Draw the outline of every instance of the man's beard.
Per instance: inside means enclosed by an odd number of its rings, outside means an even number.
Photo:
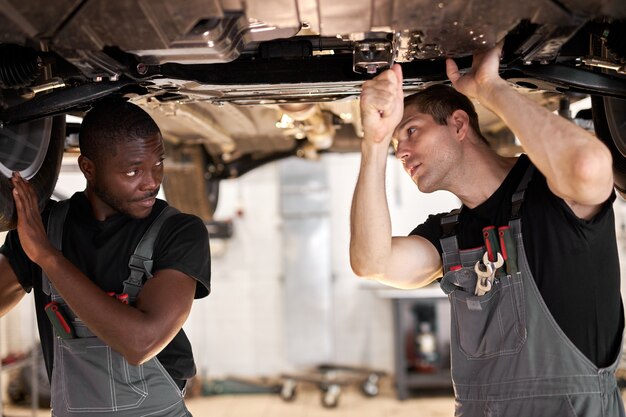
[[[116,212],[128,215],[130,215],[123,207],[122,201],[109,193],[104,187],[100,187],[99,185],[95,184],[93,188],[94,194],[100,198],[103,202],[115,210]]]
[[[128,216],[134,218],[138,218],[138,216],[134,215],[128,210],[124,208],[124,201],[114,196],[110,193],[104,187],[100,187],[98,184],[94,184],[93,190],[94,194],[98,196],[102,201],[117,212]],[[152,193],[147,194],[139,199],[128,201],[127,203],[137,202],[147,198],[157,196],[160,186]]]

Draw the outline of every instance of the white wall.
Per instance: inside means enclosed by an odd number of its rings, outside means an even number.
[[[335,297],[335,321],[336,362],[366,365],[392,370],[393,359],[391,301],[377,296],[371,285],[356,277],[352,272],[349,265],[349,215],[352,196],[358,173],[360,158],[360,154],[326,155],[331,179],[333,238],[333,272],[336,276]],[[421,193],[403,170],[401,164],[391,156],[388,162],[386,186],[392,224],[393,235],[406,235],[430,213],[442,211],[459,206],[459,202],[452,194],[441,192],[426,195]]]
[[[212,292],[209,297],[195,302],[191,315],[184,327],[191,339],[199,371],[206,375],[267,375],[285,369],[284,356],[284,342],[280,326],[282,313],[280,276],[281,272],[281,240],[279,211],[277,166],[273,164],[256,170],[237,180],[224,181],[221,185],[219,203],[216,219],[232,219],[234,232],[232,239],[212,242]]]
[[[213,377],[228,375],[272,375],[293,370],[292,364],[286,362],[284,328],[281,315],[290,313],[282,309],[281,260],[282,244],[279,211],[279,195],[278,162],[262,167],[238,179],[222,182],[216,218],[234,220],[234,237],[226,242],[214,242],[212,261],[212,295],[196,302],[185,328],[191,339],[199,369],[204,373]],[[358,172],[360,156],[356,154],[324,155],[327,168],[331,206],[331,240],[333,287],[333,362],[369,366],[391,370],[393,365],[391,301],[377,297],[374,291],[352,273],[349,264],[349,214],[352,195]],[[421,194],[403,171],[399,163],[391,157],[387,177],[390,209],[394,220],[394,234],[407,234],[431,212],[437,212],[458,206],[458,200],[448,193]]]

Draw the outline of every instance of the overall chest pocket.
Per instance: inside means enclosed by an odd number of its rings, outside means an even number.
[[[449,295],[456,334],[460,350],[470,359],[485,359],[519,352],[526,339],[526,329],[524,305],[524,294],[521,273],[504,277],[494,283],[491,290],[482,296],[476,296],[472,293],[461,290],[452,291]]]
[[[89,338],[65,339],[57,338],[57,344],[55,363],[57,370],[54,375],[58,377],[57,386],[62,387],[64,404],[68,411],[81,412],[110,411],[116,411],[133,409],[140,406],[147,396],[147,387],[144,378],[142,365],[138,366],[129,365],[120,354],[114,351],[95,336]]]

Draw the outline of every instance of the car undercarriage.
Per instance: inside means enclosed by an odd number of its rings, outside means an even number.
[[[500,74],[526,94],[554,110],[566,100],[592,96],[595,130],[613,151],[618,189],[626,190],[626,9],[622,0],[585,1],[581,0],[532,0],[514,3],[504,0],[397,1],[259,0],[192,0],[183,2],[171,0],[80,1],[4,0],[0,12],[0,171],[0,195],[6,207],[0,215],[0,229],[15,227],[8,177],[15,169],[23,172],[27,178],[45,177],[39,186],[42,197],[49,197],[58,173],[58,152],[73,145],[77,126],[64,124],[64,114],[82,115],[96,101],[120,95],[148,111],[160,125],[167,147],[165,195],[176,206],[210,221],[217,202],[220,179],[237,177],[265,163],[290,156],[316,158],[320,153],[356,151],[362,134],[357,103],[361,84],[396,62],[403,66],[405,94],[445,81],[445,58],[453,57],[463,71],[471,66],[471,53],[505,41]],[[483,129],[490,142],[505,147],[515,140],[502,123],[486,112],[479,111]]]

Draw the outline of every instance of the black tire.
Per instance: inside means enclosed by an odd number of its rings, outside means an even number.
[[[166,198],[170,204],[183,212],[196,215],[206,222],[212,221],[219,197],[219,180],[208,177],[207,167],[208,163],[208,157],[202,145],[195,144],[191,145],[173,145],[166,143],[166,152],[167,160],[165,164],[165,177],[163,183],[163,190]]]
[[[0,128],[0,178],[0,232],[16,228],[16,218],[15,207],[12,195],[12,186],[10,181],[11,171],[18,171],[29,181],[34,188],[39,201],[39,211],[43,210],[54,189],[59,175],[65,142],[65,115],[27,122],[17,125],[12,125]]]
[[[594,128],[597,137],[608,146],[611,152],[613,159],[614,182],[617,190],[624,196],[626,195],[626,100],[609,97],[592,96],[592,108]]]

